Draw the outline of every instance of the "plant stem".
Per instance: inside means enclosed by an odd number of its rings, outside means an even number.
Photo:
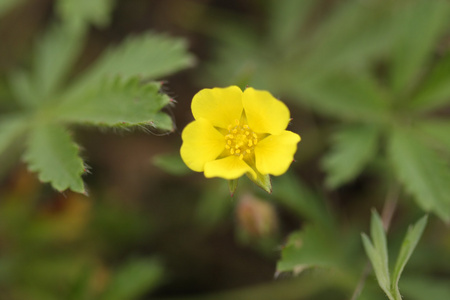
[[[397,184],[392,185],[387,194],[383,208],[381,217],[383,225],[385,232],[387,232],[390,226],[391,221],[394,213],[396,209],[399,196],[400,192],[400,186]],[[350,299],[351,300],[356,300],[359,296],[363,289],[368,276],[372,269],[370,262],[367,260],[366,264],[355,289]],[[401,296],[397,299],[401,300]],[[397,298],[397,295],[394,296]]]

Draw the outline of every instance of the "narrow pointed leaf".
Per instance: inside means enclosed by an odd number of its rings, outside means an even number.
[[[166,95],[159,93],[160,85],[155,83],[142,83],[140,79],[136,77],[126,80],[118,77],[112,80],[106,80],[90,89],[78,94],[72,95],[64,102],[57,106],[53,112],[58,120],[66,122],[83,123],[98,125],[116,126],[123,127],[139,125],[147,126],[164,130],[172,130],[172,124],[171,120],[167,115],[160,112],[161,109],[171,101]]]
[[[248,176],[248,178],[265,191],[270,194],[272,193],[272,185],[270,175],[266,174],[267,175],[264,175],[258,172],[256,172],[257,176],[256,180],[255,178],[254,180],[252,176]]]
[[[387,274],[385,269],[383,263],[382,259],[379,253],[375,248],[367,235],[363,233],[362,236],[363,245],[366,253],[371,263],[375,273],[379,285],[386,294],[390,296],[389,286],[390,288],[389,274]]]
[[[370,126],[360,126],[356,127],[350,127],[337,131],[333,138],[333,146],[331,152],[326,155],[321,163],[327,174],[326,183],[330,188],[335,188],[352,180],[360,174],[365,166],[377,154],[379,132],[376,127]]]
[[[434,151],[430,149],[419,139],[418,140],[412,132],[403,129],[397,128],[391,134],[388,146],[388,155],[400,181],[404,184],[405,188],[413,195],[416,201],[423,210],[433,212],[446,222],[450,222],[450,168]]]
[[[23,158],[28,164],[30,170],[38,173],[39,179],[44,182],[49,182],[56,190],[61,191],[68,189],[81,193],[85,193],[84,185],[81,176],[84,171],[84,167],[83,162],[78,154],[79,150],[77,145],[73,142],[69,133],[61,127],[54,124],[40,124],[32,129],[29,134],[27,149]]]
[[[380,259],[379,263],[380,263],[379,267],[381,272],[383,273],[383,277],[387,280],[389,286],[390,279],[389,274],[389,266],[387,246],[386,236],[382,222],[380,217],[377,212],[373,209],[371,219],[371,235],[372,241]]]
[[[421,237],[427,223],[427,216],[424,216],[415,224],[409,228],[407,233],[403,241],[396,263],[393,273],[392,280],[392,288],[398,289],[398,283],[403,270],[412,254],[418,242]]]
[[[228,180],[228,185],[229,191],[232,197],[233,197],[234,194],[237,188],[238,184],[238,179],[234,179],[232,180]]]

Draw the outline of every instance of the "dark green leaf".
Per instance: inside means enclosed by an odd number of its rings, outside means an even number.
[[[425,81],[417,93],[413,98],[410,104],[409,104],[413,109],[425,112],[435,109],[450,103],[450,53],[447,53],[445,57],[437,63],[437,64],[431,72],[425,79]]]
[[[300,231],[290,234],[288,242],[281,252],[281,259],[277,264],[277,271],[281,272],[288,271],[300,272],[304,269],[315,266],[328,267],[336,265],[339,249],[335,243],[335,241],[328,232],[322,230],[317,227],[310,226]]]
[[[437,41],[449,24],[450,8],[448,1],[442,0],[436,0],[432,1],[426,0],[420,0],[418,1],[412,1],[396,16],[399,20],[400,34],[394,49],[394,53],[391,71],[392,69],[391,79],[394,92],[398,93],[415,83],[413,80],[420,72],[424,62],[432,57],[432,51],[436,46]]]
[[[165,171],[170,174],[175,175],[179,175],[177,176],[184,175],[190,173],[190,170],[182,160],[180,155],[178,154],[161,154],[153,157],[152,161],[154,165]]]
[[[326,155],[323,160],[323,166],[327,174],[326,184],[331,188],[335,188],[352,180],[361,173],[364,167],[377,153],[379,133],[376,127],[359,125],[361,126],[348,127],[336,132],[333,138],[333,146],[331,152]]]

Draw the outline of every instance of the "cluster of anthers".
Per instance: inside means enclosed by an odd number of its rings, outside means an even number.
[[[231,155],[238,156],[242,160],[244,156],[249,155],[253,153],[254,147],[258,142],[258,138],[257,134],[252,131],[247,124],[241,124],[239,120],[235,120],[235,124],[230,124],[227,129],[228,129],[228,133],[225,137],[226,144],[225,147]]]

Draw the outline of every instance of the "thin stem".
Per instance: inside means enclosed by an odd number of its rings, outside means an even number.
[[[395,212],[400,192],[400,187],[398,184],[394,184],[389,190],[386,196],[385,202],[383,208],[381,217],[384,229],[386,233],[390,226],[394,212]],[[355,289],[350,300],[356,300],[361,293],[363,289],[368,276],[372,269],[370,262],[367,260],[366,264]]]

